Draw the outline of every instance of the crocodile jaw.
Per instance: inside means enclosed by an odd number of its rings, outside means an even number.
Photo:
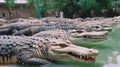
[[[99,32],[84,32],[80,34],[77,34],[71,37],[70,38],[71,41],[76,44],[77,42],[77,44],[90,43],[103,41],[107,39],[107,35],[108,31],[101,31]]]
[[[95,49],[89,49],[87,48],[74,45],[72,45],[62,48],[58,46],[56,48],[55,46],[51,47],[51,50],[54,52],[55,56],[54,54],[54,59],[58,61],[64,61],[64,62],[66,61],[69,62],[67,61],[71,62],[75,61],[76,62],[89,63],[93,63],[97,60],[95,58],[99,53],[99,51]]]
[[[69,38],[72,43],[75,44],[83,44],[92,43],[94,42],[88,39],[85,40],[84,38]]]

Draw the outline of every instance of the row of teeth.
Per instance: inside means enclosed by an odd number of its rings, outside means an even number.
[[[103,39],[89,39],[97,42],[98,41],[102,41],[107,39],[105,38]]]
[[[71,55],[81,60],[86,61],[88,62],[93,61],[95,60],[95,56],[88,56],[78,55],[71,52],[72,53],[68,53]]]
[[[106,38],[106,36],[104,35],[102,36],[85,36],[85,38],[95,39],[99,39]]]

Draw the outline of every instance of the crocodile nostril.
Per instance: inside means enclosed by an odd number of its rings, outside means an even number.
[[[94,52],[90,50],[89,52]]]

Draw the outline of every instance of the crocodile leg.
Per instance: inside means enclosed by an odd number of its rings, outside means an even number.
[[[31,53],[27,52],[23,51],[25,52],[21,52],[18,56],[18,62],[24,64],[37,65],[41,65],[50,64],[51,62],[47,60],[39,58],[33,57]]]
[[[41,65],[50,64],[50,62],[46,60],[38,58],[30,58],[25,61],[29,64],[32,64],[37,65],[37,64]]]
[[[9,29],[0,29],[0,35],[4,35],[2,34],[6,35],[11,34]]]

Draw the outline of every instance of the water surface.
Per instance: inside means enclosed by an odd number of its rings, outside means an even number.
[[[120,67],[120,29],[118,28],[116,29],[115,29],[111,32],[110,32],[108,36],[108,40],[101,42],[89,44],[84,44],[80,46],[82,46],[90,48],[94,48],[99,50],[100,54],[98,55],[95,63],[91,64],[76,63],[72,62],[74,63],[66,63],[54,64],[46,66],[44,67]],[[39,66],[29,66],[15,65],[0,65],[0,67],[41,67]]]

